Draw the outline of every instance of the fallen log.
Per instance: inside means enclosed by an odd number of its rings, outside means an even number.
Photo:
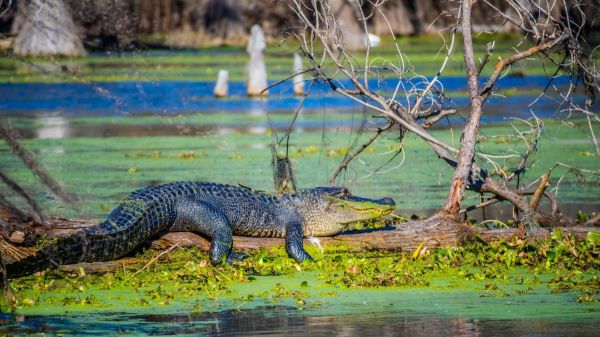
[[[430,249],[440,248],[458,245],[467,240],[477,236],[486,242],[523,236],[523,231],[517,228],[488,230],[461,223],[457,223],[440,215],[436,215],[424,220],[413,221],[377,229],[370,229],[341,233],[335,236],[318,238],[319,244],[324,245],[346,244],[356,251],[366,249],[411,252],[420,246]],[[190,232],[170,232],[160,237],[147,242],[149,248],[160,250],[167,249],[175,245],[182,247],[196,246],[207,252],[211,244],[207,238]],[[87,273],[98,273],[109,272],[121,269],[135,269],[141,267],[143,260],[130,257],[113,261],[103,262],[83,263],[72,265],[65,265],[60,267],[62,271],[77,273],[81,267]],[[69,220],[62,218],[51,218],[48,222],[54,225],[49,228],[40,226],[35,227],[36,231],[50,237],[68,235],[96,224],[83,220]],[[234,236],[234,246],[236,250],[246,251],[283,245],[285,241],[283,238],[267,238]],[[566,234],[572,234],[576,240],[584,240],[590,231],[599,230],[594,227],[558,227]],[[551,231],[543,230],[532,240],[542,240],[549,237]],[[5,257],[9,253],[0,243],[0,249]],[[314,240],[305,239],[305,245],[313,244]],[[32,253],[34,248],[27,248],[22,251]],[[10,237],[10,233],[2,233],[5,238]]]
[[[83,270],[86,274],[103,273],[113,272],[119,270],[133,270],[138,269],[143,266],[146,261],[145,259],[137,258],[133,258],[129,257],[112,261],[100,262],[88,262],[76,264],[64,265],[59,266],[58,269],[64,272],[75,273],[75,274],[80,273],[80,270]]]
[[[334,236],[317,238],[321,245],[348,244],[355,250],[369,249],[411,252],[422,244],[429,249],[441,248],[460,244],[461,242],[477,235],[486,242],[523,236],[521,230],[517,228],[486,230],[488,229],[477,228],[467,224],[457,223],[447,220],[440,220],[429,219],[420,221],[413,221],[397,225],[382,228],[340,233]],[[179,242],[181,247],[196,246],[203,250],[208,250],[210,243],[205,237],[189,232],[170,232],[158,239],[150,242],[150,248],[157,249],[165,249]],[[234,248],[244,251],[262,248],[268,248],[285,244],[285,240],[281,238],[265,238],[234,236]],[[588,227],[556,227],[561,229],[564,234],[572,234],[577,241],[584,240],[590,231],[595,229]],[[550,231],[545,230],[533,239],[537,241],[544,240],[550,237]],[[312,244],[313,240],[305,238],[304,245]]]

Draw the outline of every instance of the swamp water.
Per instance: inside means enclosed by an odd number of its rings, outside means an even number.
[[[558,319],[554,318],[538,319],[479,319],[452,317],[430,314],[416,314],[394,311],[389,313],[331,314],[314,314],[298,312],[296,308],[284,306],[267,306],[246,310],[228,310],[211,313],[210,312],[153,315],[135,314],[108,314],[53,316],[36,316],[17,319],[0,314],[0,321],[6,324],[4,330],[16,334],[70,335],[75,334],[83,336],[128,335],[157,335],[224,336],[240,335],[257,336],[371,336],[455,336],[459,337],[496,336],[514,337],[521,336],[597,336],[600,325],[597,319]]]
[[[0,83],[0,109],[26,139],[25,144],[37,154],[38,158],[67,189],[76,190],[82,199],[84,209],[76,212],[62,207],[40,187],[16,157],[9,156],[6,145],[0,145],[1,166],[36,194],[48,211],[55,214],[102,219],[128,192],[147,185],[182,180],[207,180],[249,186],[267,191],[272,190],[271,155],[270,146],[285,134],[300,98],[294,98],[289,87],[273,90],[271,97],[260,99],[245,98],[242,83],[231,82],[231,97],[227,99],[212,98],[210,82],[109,82],[89,84],[73,83]],[[525,93],[546,83],[542,76],[524,77],[509,77],[502,80],[500,87],[510,91],[517,88],[525,94],[493,99],[487,107],[478,148],[482,152],[500,156],[496,163],[507,168],[516,166],[526,145],[516,135],[514,128],[531,137],[530,128],[521,119],[530,118],[532,108],[538,117],[545,118],[545,129],[532,166],[524,177],[534,180],[557,162],[593,170],[599,167],[584,121],[574,119],[565,123],[553,119],[566,116],[551,98],[539,98],[534,106],[527,105],[536,98]],[[374,197],[391,196],[397,201],[399,213],[408,216],[412,214],[426,215],[445,201],[450,170],[435,156],[426,144],[412,135],[407,135],[401,153],[398,143],[399,132],[392,132],[381,138],[337,180],[358,194]],[[295,165],[299,187],[326,185],[330,174],[349,151],[358,148],[383,121],[367,118],[372,114],[346,99],[332,95],[321,85],[317,85],[304,104],[290,136],[289,155]],[[600,186],[583,181],[563,168],[556,168],[552,176],[564,177],[555,193],[570,214],[598,210]],[[436,137],[458,146],[465,111],[464,80],[449,77],[443,84],[450,93],[449,104],[457,107],[460,113],[441,123],[439,130],[433,131]],[[374,84],[387,91],[395,84],[389,80]],[[486,169],[494,169],[486,162],[481,163]],[[467,203],[479,203],[478,196]],[[490,216],[507,217],[501,213]]]
[[[498,296],[497,289],[488,292],[486,282],[474,281],[457,281],[451,277],[435,280],[427,288],[398,288],[360,289],[335,288],[320,282],[311,271],[288,276],[257,277],[251,283],[231,286],[232,294],[210,299],[199,299],[187,301],[175,300],[167,306],[152,302],[147,306],[119,304],[106,308],[74,304],[65,305],[55,304],[20,309],[20,314],[0,314],[0,333],[28,334],[104,336],[109,335],[179,335],[202,336],[258,335],[271,336],[464,336],[597,336],[600,328],[600,304],[581,304],[574,302],[574,294],[569,292],[553,294],[545,286],[500,284],[502,294]]]
[[[112,82],[88,84],[68,83],[45,83],[0,84],[0,109],[26,138],[24,142],[57,180],[82,198],[83,209],[77,211],[65,208],[40,186],[17,158],[11,157],[5,144],[0,145],[0,167],[31,190],[50,214],[101,219],[129,192],[142,186],[180,180],[207,180],[246,185],[265,190],[272,190],[270,143],[285,132],[299,99],[290,95],[291,88],[285,88],[266,99],[246,99],[241,93],[243,86],[239,83],[231,83],[229,100],[211,98],[212,82]],[[322,284],[315,276],[301,272],[290,276],[257,277],[255,281],[234,287],[231,295],[162,304],[152,303],[147,307],[130,304],[135,287],[120,290],[123,295],[110,289],[100,298],[113,305],[81,306],[72,302],[20,308],[16,314],[0,314],[0,334],[96,335],[177,334],[200,335],[325,335],[370,336],[391,335],[418,336],[446,335],[461,336],[595,336],[600,331],[599,304],[577,304],[573,292],[552,294],[546,286],[533,286],[532,290],[507,289],[509,297],[485,295],[483,282],[459,286],[444,279],[427,288],[338,289]],[[425,214],[443,202],[451,172],[431,152],[426,144],[409,135],[400,154],[396,133],[382,138],[342,176],[340,181],[358,194],[374,197],[391,196],[398,202],[400,215]],[[360,145],[379,122],[365,122],[369,112],[317,88],[315,95],[308,97],[290,138],[290,153],[300,186],[325,185],[330,174],[351,147]],[[527,128],[515,118],[528,118],[532,97],[525,91],[541,87],[542,78],[504,78],[504,85],[526,93],[495,100],[487,108],[479,151],[513,156],[502,161],[509,168],[521,159],[513,155],[526,146],[516,138],[511,123],[524,132]],[[538,163],[526,174],[530,180],[541,175],[558,160],[567,164],[595,170],[599,167],[581,121],[561,122],[548,119],[536,159]],[[597,211],[600,204],[600,185],[582,183],[573,175],[565,175],[557,193],[563,205],[573,205],[570,211]],[[443,123],[445,128],[435,131],[435,137],[458,145],[463,117],[457,116]],[[312,295],[305,298],[259,298],[279,283]],[[535,110],[539,117],[552,118],[562,116],[551,100],[542,99]],[[455,91],[454,103],[464,112],[463,80],[450,79],[445,90]],[[245,296],[260,297],[251,301],[239,300]],[[466,203],[479,203],[479,197],[469,199]],[[309,287],[301,286],[306,278]]]

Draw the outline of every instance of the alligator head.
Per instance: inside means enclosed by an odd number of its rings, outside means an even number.
[[[295,200],[296,208],[304,220],[304,234],[307,236],[323,236],[332,235],[344,230],[349,223],[373,219],[389,214],[394,210],[396,205],[393,199],[387,197],[380,199],[370,199],[352,195],[348,189],[340,187],[319,187],[311,189],[302,190],[296,194]]]

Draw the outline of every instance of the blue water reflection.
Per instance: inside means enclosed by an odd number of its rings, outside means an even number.
[[[230,82],[230,97],[226,99],[217,99],[212,96],[213,82],[161,81],[159,82],[109,82],[87,83],[0,83],[0,113],[13,115],[46,114],[58,114],[66,116],[83,115],[95,115],[112,116],[146,114],[177,114],[189,112],[268,111],[279,111],[294,110],[300,99],[293,96],[291,85],[283,84],[271,89],[269,98],[248,98],[245,94],[245,85],[241,82]],[[360,104],[340,95],[333,95],[329,87],[322,83],[317,83],[304,103],[304,109],[321,109],[325,108],[346,109],[358,108]],[[530,77],[504,77],[499,82],[496,88],[507,89],[517,89],[522,92],[525,90],[545,87],[549,79],[543,75]],[[511,106],[510,112],[517,115],[529,116],[530,109],[527,105],[535,99],[530,95],[517,95],[504,98],[492,98],[489,104],[496,105],[500,104]],[[464,78],[456,77],[443,78],[441,84],[447,92],[462,92],[467,88]],[[544,97],[536,103],[543,117],[555,117],[557,103],[555,99]],[[398,82],[393,78],[380,81],[371,80],[370,87],[382,91],[392,93]],[[452,106],[463,106],[467,104],[467,98],[463,95],[450,95],[451,99],[446,99],[445,104]],[[561,86],[567,85],[569,80],[563,76],[554,80],[554,85]],[[350,83],[343,81],[336,83],[340,86],[349,87]],[[417,86],[423,86],[423,83],[413,83]]]

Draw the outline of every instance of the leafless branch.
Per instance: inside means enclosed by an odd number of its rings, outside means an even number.
[[[495,44],[488,44],[486,56],[479,63],[475,62],[470,20],[471,1],[459,1],[458,20],[462,32],[470,102],[470,113],[463,132],[460,150],[432,136],[426,129],[431,125],[455,111],[446,107],[437,107],[427,111],[422,106],[426,100],[436,101],[433,90],[454,48],[454,30],[450,30],[451,36],[444,60],[437,75],[430,80],[420,75],[407,76],[404,65],[405,57],[396,44],[401,65],[396,67],[390,62],[388,67],[399,80],[391,97],[369,88],[367,78],[378,71],[367,61],[363,67],[355,66],[353,56],[344,48],[341,31],[335,16],[327,2],[294,0],[290,6],[305,26],[305,33],[300,41],[317,78],[328,84],[331,90],[394,122],[400,127],[414,133],[426,141],[437,155],[455,169],[448,200],[444,209],[451,214],[457,214],[465,189],[492,194],[496,199],[509,201],[524,213],[529,214],[527,219],[549,225],[554,223],[571,224],[571,220],[561,217],[556,207],[556,200],[551,193],[544,191],[539,194],[547,196],[552,205],[552,214],[546,214],[538,210],[532,212],[530,203],[519,190],[519,182],[513,187],[511,180],[526,171],[532,154],[536,151],[543,124],[535,117],[533,122],[527,122],[533,129],[534,139],[517,130],[518,135],[527,145],[516,169],[505,175],[502,182],[497,181],[477,163],[475,159],[483,159],[498,170],[500,166],[494,161],[516,155],[495,155],[478,152],[475,147],[483,106],[492,93],[497,82],[510,66],[523,60],[538,57],[552,60],[551,55],[555,52],[566,56],[568,61],[557,64],[557,74],[560,69],[578,70],[586,75],[591,86],[597,86],[598,80],[597,74],[590,62],[585,62],[580,45],[579,25],[569,22],[571,18],[559,18],[549,9],[548,4],[534,1],[529,4],[516,0],[507,0],[510,10],[504,13],[490,1],[484,0],[483,5],[489,6],[508,22],[525,34],[522,43],[528,36],[534,38],[534,45],[499,60],[487,81],[479,88],[479,76],[491,57]],[[343,160],[332,176],[332,181],[355,158],[364,151],[364,145]],[[575,91],[570,88],[562,99],[567,103]],[[349,86],[333,79],[340,77],[349,80]],[[364,26],[365,13],[358,13],[357,17]],[[316,56],[315,45],[322,47],[320,56]],[[374,10],[386,17],[376,2]],[[420,124],[416,121],[426,115],[428,120]],[[595,114],[587,112],[591,119],[597,118]],[[324,66],[326,59],[333,70]],[[368,140],[379,137],[379,131]]]
[[[348,167],[348,164],[353,160],[365,150],[384,132],[390,129],[395,123],[390,121],[384,126],[380,128],[377,128],[376,132],[364,143],[354,152],[346,156],[342,162],[338,166],[334,172],[331,176],[329,180],[329,184],[332,185],[334,184],[340,172]]]
[[[4,139],[11,149],[12,152],[19,157],[30,170],[39,177],[42,182],[56,195],[67,204],[74,206],[77,202],[77,198],[69,193],[59,184],[52,178],[35,158],[33,154],[23,146],[19,140],[19,136],[6,119],[0,119],[0,136]]]
[[[1,171],[0,172],[0,180],[7,186],[16,193],[23,198],[32,209],[38,217],[40,223],[44,224],[44,216],[42,211],[40,207],[32,196],[23,188],[16,182]],[[28,217],[24,213],[14,206],[13,207],[6,199],[4,203],[10,209],[20,218],[24,220]]]
[[[493,50],[495,46],[495,41],[491,41],[493,42],[488,42],[487,47],[486,53],[482,61],[481,59],[480,62],[478,70],[478,75],[480,75],[487,64],[493,52]]]

